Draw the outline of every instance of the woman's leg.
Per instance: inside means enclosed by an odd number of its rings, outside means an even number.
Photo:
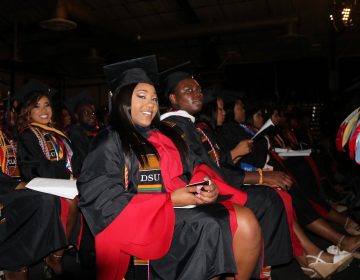
[[[360,248],[360,236],[345,236],[341,233],[338,232],[328,224],[325,220],[321,219],[317,219],[311,223],[306,226],[308,229],[336,245],[340,245],[340,249],[350,252],[352,252]]]
[[[360,227],[355,221],[348,216],[344,214],[340,213],[333,209],[331,209],[328,214],[327,218],[328,220],[336,223],[337,224],[341,225],[349,234],[354,235],[360,235],[360,231],[359,227]]]
[[[49,278],[51,276],[53,276],[53,274],[58,275],[62,274],[63,270],[62,262],[62,258],[64,254],[64,250],[62,249],[49,254],[45,259],[45,265],[47,266],[44,270],[46,274],[49,274]]]
[[[304,255],[297,257],[297,259],[301,266],[303,266],[307,267],[309,262],[308,261],[305,257],[307,255],[311,255],[316,256],[320,253],[321,249],[316,246],[306,235],[305,233],[296,221],[294,221],[293,225],[294,231],[300,241],[304,251]],[[324,252],[321,257],[322,260],[329,263],[333,262],[333,255]]]
[[[255,268],[262,250],[262,238],[261,229],[259,224],[254,214],[247,208],[236,205],[233,206],[235,210],[237,218],[237,229],[234,236],[234,254],[238,273],[237,280],[243,280],[250,279]]]
[[[61,249],[51,253],[45,258],[45,262],[46,266],[44,270],[45,270],[45,273],[49,274],[49,278],[51,273],[57,275],[62,274],[63,270],[62,262],[62,258],[64,254],[64,249]],[[71,240],[72,235],[77,221],[79,211],[77,205],[77,200],[75,199],[71,200],[67,198],[65,203],[68,205],[68,210],[66,222],[66,229],[65,234],[67,241]]]
[[[77,205],[77,201],[76,199],[70,200],[68,199],[67,201],[69,205],[69,211],[66,223],[66,236],[69,241],[70,239],[77,221],[79,211]]]

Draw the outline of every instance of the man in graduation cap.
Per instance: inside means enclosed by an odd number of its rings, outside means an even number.
[[[292,248],[290,238],[288,222],[283,203],[278,195],[271,189],[264,187],[259,187],[247,188],[243,186],[244,182],[254,184],[262,183],[265,176],[261,177],[256,171],[252,174],[246,174],[240,170],[233,168],[231,162],[225,162],[224,158],[232,158],[230,157],[221,156],[227,152],[218,150],[208,151],[206,147],[213,149],[218,146],[215,137],[204,131],[195,124],[196,120],[195,117],[202,109],[204,102],[204,98],[200,84],[193,77],[190,68],[186,69],[182,63],[179,69],[175,67],[167,71],[163,72],[163,93],[170,102],[171,110],[161,116],[162,120],[183,132],[186,140],[189,144],[190,149],[196,154],[231,185],[235,188],[246,192],[248,196],[245,206],[249,207],[255,213],[258,218],[264,234],[264,264],[268,266],[282,264],[288,262],[292,257]],[[220,95],[211,90],[212,97],[208,95],[206,99],[216,98]],[[255,271],[253,277],[259,277],[261,271]],[[291,180],[282,179],[287,183],[291,185]],[[210,157],[213,153],[215,157]]]

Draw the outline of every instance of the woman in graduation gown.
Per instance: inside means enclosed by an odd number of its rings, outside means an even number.
[[[19,279],[26,280],[28,275],[28,267],[54,251],[66,245],[66,240],[60,220],[60,205],[58,200],[55,196],[38,192],[25,188],[26,183],[20,180],[16,154],[16,141],[4,130],[0,130],[0,164],[1,168],[0,179],[0,210],[1,214],[0,221],[0,269],[5,270],[4,279]]]
[[[19,131],[18,156],[21,174],[23,180],[28,181],[36,177],[41,177],[59,179],[69,179],[73,178],[73,165],[77,164],[74,159],[70,141],[61,131],[53,127],[52,122],[52,110],[50,98],[48,92],[36,89],[33,89],[26,92],[23,102],[24,104],[18,122]],[[61,234],[65,234],[66,238],[68,244],[78,244],[78,238],[81,228],[81,220],[77,206],[77,199],[67,199],[60,197],[56,197],[56,202],[61,214],[60,218],[63,226]],[[51,274],[61,274],[63,269],[61,261],[64,253],[64,248],[49,255],[45,260],[45,266],[46,273],[50,277]]]
[[[99,134],[93,144],[90,152],[84,163],[81,174],[77,182],[80,195],[79,205],[95,237],[97,270],[98,279],[122,279],[127,270],[130,256],[150,260],[150,279],[211,279],[224,274],[238,274],[238,279],[249,279],[261,249],[261,234],[256,219],[250,211],[227,202],[223,204],[213,204],[218,195],[218,187],[213,183],[208,186],[184,187],[188,184],[209,178],[218,184],[225,184],[206,166],[193,166],[193,159],[181,156],[187,150],[179,135],[159,122],[157,95],[152,81],[148,76],[151,69],[156,68],[156,59],[152,56],[146,58],[132,60],[104,67],[114,93],[110,128]],[[232,233],[234,237],[234,254],[232,247]],[[173,142],[179,145],[179,151]]]

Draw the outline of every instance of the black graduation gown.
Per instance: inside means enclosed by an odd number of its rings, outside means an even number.
[[[263,232],[264,244],[264,264],[271,266],[287,263],[292,259],[293,253],[289,229],[288,220],[283,202],[275,190],[266,186],[246,185],[241,184],[240,189],[248,193],[248,199],[245,206],[251,209],[258,219]],[[230,151],[223,147],[222,149],[218,148],[217,152],[220,156],[220,163],[221,169],[229,174],[231,172],[234,179],[239,178],[241,183],[243,182],[244,171],[241,170],[233,165]],[[201,128],[211,142],[216,148],[217,142],[217,135],[214,135],[211,129],[204,124],[201,123],[196,125]],[[240,175],[236,176],[236,171]]]
[[[141,171],[135,155],[131,154],[130,162],[131,166],[126,169],[120,138],[116,132],[110,129],[104,131],[97,136],[92,144],[92,148],[84,162],[81,174],[77,182],[80,196],[79,205],[95,237],[97,258],[98,280],[121,279],[126,272],[130,255],[145,259],[150,259],[151,279],[206,279],[222,273],[235,273],[236,270],[232,253],[232,243],[228,212],[223,206],[219,205],[174,210],[169,193],[143,194],[137,194]],[[160,175],[164,176],[162,163]],[[214,217],[211,211],[217,212]]]
[[[15,189],[15,188],[19,183],[20,182],[19,179],[10,177],[2,172],[0,172],[0,195],[2,195],[6,194]]]
[[[65,247],[67,243],[60,217],[60,200],[55,196],[34,191],[29,189],[19,190],[14,189],[20,183],[20,178],[11,177],[1,172],[0,175],[0,202],[3,208],[0,226],[0,269],[13,270],[17,270],[21,268],[32,264],[40,260],[51,252],[61,248]]]
[[[291,195],[293,204],[299,222],[303,227],[320,218],[320,216],[309,202],[304,194],[300,185],[302,181],[298,181],[293,175],[295,182],[292,187],[288,192]],[[233,122],[226,122],[221,129],[220,127],[219,133],[222,137],[223,145],[227,145],[231,149],[235,147],[236,143],[242,140],[251,138],[252,135],[241,126]],[[258,168],[263,168],[268,158],[268,143],[264,137],[259,137],[253,146],[252,153],[248,156],[243,157],[240,161],[243,161],[252,165]],[[284,163],[281,159],[277,160],[273,155],[269,157],[268,164],[274,168],[274,170],[280,171],[289,172]]]
[[[91,140],[94,138],[95,134],[93,135],[89,135],[86,130],[84,126],[81,124],[76,124],[72,125],[69,131],[69,137],[71,141],[73,151],[76,156],[75,158],[77,163],[73,164],[76,168],[76,170],[74,170],[75,177],[80,174],[81,168],[84,160],[88,153],[90,145]]]
[[[15,190],[0,196],[0,201],[5,207],[5,213],[4,214],[5,222],[0,224],[0,269],[10,270],[13,271],[32,264],[40,260],[55,250],[65,247],[67,243],[62,223],[60,217],[60,200],[55,196],[48,194],[38,192],[29,190]]]
[[[66,160],[62,159],[57,161],[51,161],[46,158],[40,146],[38,138],[35,135],[30,129],[25,129],[20,135],[18,146],[18,156],[21,173],[22,178],[26,181],[30,181],[32,179],[36,177],[54,178],[61,179],[70,179],[70,174],[66,167]]]
[[[63,150],[63,157],[56,160],[50,160],[46,157],[37,137],[29,127],[20,132],[18,144],[18,159],[21,175],[23,181],[29,181],[37,177],[60,179],[70,179],[72,174],[68,169],[66,160],[67,152],[65,148]],[[80,235],[82,224],[80,215],[78,215],[77,221],[72,234],[68,241],[71,244],[78,244],[80,240],[79,233]],[[60,210],[63,223],[63,231],[65,227],[68,215],[69,205],[66,199],[61,197],[56,197],[56,199],[60,201]],[[71,159],[71,165],[72,169],[76,169],[76,166],[75,153]],[[44,134],[48,133],[41,128],[38,129]]]
[[[80,173],[82,165],[88,153],[91,141],[95,137],[95,133],[93,134],[89,134],[83,124],[78,123],[71,126],[68,134],[72,144],[73,151],[75,156],[75,160],[73,166],[73,171],[76,177],[78,177]],[[86,268],[90,268],[94,267],[95,263],[95,248],[94,239],[86,222],[84,224],[79,251],[79,257],[81,265]]]
[[[201,135],[197,132],[196,127],[189,118],[176,115],[172,115],[162,120],[177,124],[177,128],[185,134],[184,138],[188,145],[191,151],[195,154],[213,169],[220,173],[224,179],[232,186],[248,194],[248,198],[244,206],[250,208],[257,217],[262,229],[264,241],[264,265],[276,265],[285,263],[291,260],[293,255],[291,242],[286,214],[281,198],[277,195],[275,191],[265,187],[247,186],[243,185],[244,172],[236,168],[230,163],[231,157],[225,149],[220,151],[224,153],[218,153],[220,161],[221,169],[210,158],[207,151],[204,147],[200,138]],[[217,144],[215,137],[208,131],[204,131],[209,138],[213,145]]]
[[[17,270],[21,268],[32,264],[40,260],[54,250],[64,247],[66,243],[64,232],[60,219],[60,214],[57,212],[60,207],[56,205],[58,202],[54,196],[45,194],[27,189],[23,190],[15,190],[15,188],[20,182],[20,177],[12,177],[0,171],[0,202],[1,206],[0,229],[0,269],[13,270]],[[11,168],[18,168],[13,165],[16,160],[11,161]],[[1,158],[0,162],[7,164],[7,161]],[[2,155],[8,154],[5,150]],[[9,143],[5,143],[7,149]],[[9,168],[0,168],[6,170]],[[17,171],[13,174],[17,175]]]
[[[226,150],[232,150],[241,140],[249,139],[253,136],[249,132],[245,131],[240,125],[235,122],[227,122],[222,125],[224,126],[219,127],[218,136],[218,144]],[[257,154],[253,152],[241,158],[241,162],[245,162],[257,167],[263,167],[267,160],[268,144],[264,137],[258,137],[253,144],[253,150],[257,150]]]

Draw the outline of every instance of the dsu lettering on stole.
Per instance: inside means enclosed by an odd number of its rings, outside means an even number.
[[[160,174],[141,174],[140,177],[141,175],[140,181],[143,183],[149,183],[158,182],[160,179]]]
[[[8,161],[8,165],[11,166],[15,166],[16,164],[16,160],[14,159],[9,159]]]

